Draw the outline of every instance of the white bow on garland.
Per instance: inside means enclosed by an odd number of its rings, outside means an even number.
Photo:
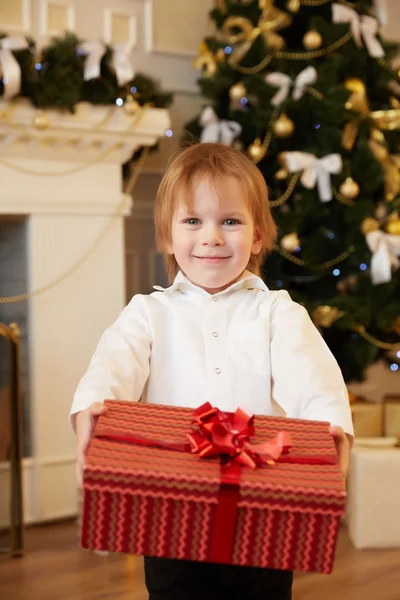
[[[201,143],[220,143],[229,146],[231,146],[234,140],[240,135],[242,128],[240,124],[234,121],[220,120],[212,107],[209,106],[204,109],[200,119],[200,124],[203,128],[200,138]]]
[[[374,285],[390,282],[392,275],[392,267],[396,269],[399,268],[400,264],[398,257],[400,257],[400,235],[388,234],[381,230],[375,230],[366,234],[366,241],[372,253],[371,266],[371,278]]]
[[[13,55],[11,51],[16,51],[28,49],[29,45],[26,39],[21,36],[9,36],[1,39],[0,42],[0,64],[3,76],[4,92],[3,96],[5,99],[9,99],[19,93],[21,88],[21,71],[19,63]]]
[[[294,151],[295,152],[286,152],[282,154],[287,170],[292,173],[302,171],[301,182],[306,188],[311,189],[317,184],[319,195],[321,202],[329,202],[332,198],[332,189],[330,179],[330,174],[337,174],[341,172],[342,168],[342,159],[340,154],[331,154],[319,159],[311,153]]]
[[[375,58],[382,58],[385,54],[384,50],[376,36],[378,32],[379,26],[378,20],[370,16],[366,15],[360,16],[356,11],[349,7],[341,4],[334,3],[332,6],[333,23],[349,23],[354,40],[358,47],[362,47],[362,38],[370,55]]]
[[[303,96],[307,87],[314,84],[317,80],[317,72],[315,68],[310,66],[300,72],[294,80],[284,73],[278,72],[274,72],[270,73],[265,76],[265,82],[269,85],[280,88],[270,101],[273,106],[280,106],[287,98],[291,88],[293,85],[293,99],[297,101]]]
[[[133,79],[135,72],[133,64],[132,55],[133,44],[130,42],[125,42],[116,44],[112,46],[113,53],[112,58],[112,62],[119,86],[121,87]],[[85,61],[84,70],[84,78],[86,82],[100,77],[101,67],[101,61],[107,50],[106,45],[100,41],[88,41],[81,43],[78,47],[78,51],[87,56]]]

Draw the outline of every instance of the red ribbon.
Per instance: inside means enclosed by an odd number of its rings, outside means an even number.
[[[288,453],[292,443],[290,434],[283,431],[267,442],[259,444],[252,444],[249,440],[255,434],[254,415],[241,406],[233,413],[225,413],[206,402],[194,412],[193,421],[199,428],[187,435],[192,449],[192,453],[196,453],[202,458],[225,456],[243,465],[253,468],[265,464],[274,465],[281,455]]]
[[[102,437],[135,444],[197,454],[202,458],[221,457],[221,480],[210,554],[208,561],[220,563],[231,563],[240,494],[240,478],[242,465],[254,468],[266,465],[274,465],[278,462],[287,462],[303,464],[334,464],[337,460],[324,456],[288,456],[292,443],[290,433],[282,431],[269,441],[253,445],[249,440],[255,434],[254,415],[241,406],[233,413],[226,413],[214,407],[208,401],[193,412],[193,423],[198,426],[187,435],[190,444],[179,443],[143,437],[131,437],[108,434]]]
[[[241,406],[233,413],[225,413],[214,407],[209,403],[205,403],[194,412],[193,419],[198,428],[187,435],[191,445],[191,451],[203,458],[221,456],[221,481],[210,555],[210,561],[227,563],[231,562],[237,520],[238,504],[240,497],[240,485],[241,465],[255,468],[264,464],[274,465],[283,453],[287,453],[291,445],[291,435],[286,432],[281,432],[274,438],[267,442],[255,445],[248,440],[255,434],[254,415]]]

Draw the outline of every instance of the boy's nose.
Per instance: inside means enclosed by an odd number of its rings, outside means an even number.
[[[223,243],[223,239],[222,234],[220,228],[215,225],[208,225],[203,231],[203,235],[202,244],[211,246],[222,245]]]

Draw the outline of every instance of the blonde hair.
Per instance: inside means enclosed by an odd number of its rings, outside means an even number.
[[[182,201],[188,204],[192,196],[192,187],[195,179],[200,176],[207,176],[213,183],[220,182],[224,177],[231,176],[236,178],[241,185],[256,228],[260,231],[262,242],[262,248],[260,254],[251,254],[247,268],[256,275],[260,275],[260,268],[264,258],[273,248],[277,235],[277,228],[270,211],[268,199],[268,191],[264,178],[259,170],[250,159],[240,152],[230,147],[214,143],[202,143],[191,145],[173,157],[168,164],[159,187],[155,202],[154,212],[155,232],[158,249],[163,253],[165,264],[170,281],[174,279],[179,269],[175,256],[168,253],[167,248],[172,241],[172,221],[178,202]]]

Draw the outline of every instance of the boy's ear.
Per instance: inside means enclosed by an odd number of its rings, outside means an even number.
[[[251,250],[252,254],[258,254],[261,252],[262,246],[262,237],[261,232],[259,228],[255,228],[252,248]]]

